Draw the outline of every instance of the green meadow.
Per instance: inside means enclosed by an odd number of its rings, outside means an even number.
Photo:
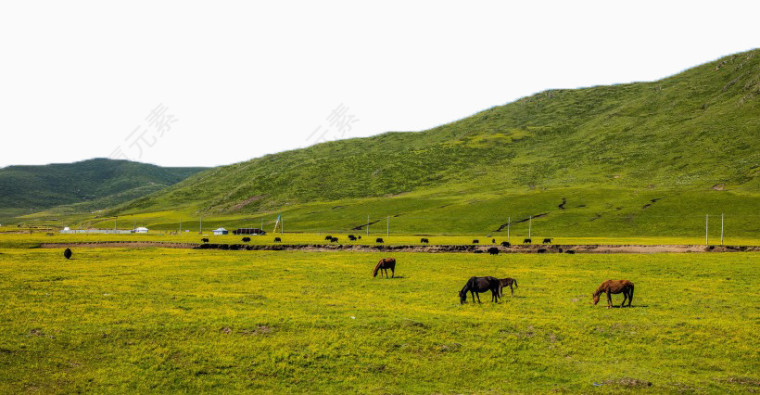
[[[75,248],[72,260],[64,260],[60,249],[0,247],[0,393],[125,393],[172,392],[339,393],[515,393],[578,392],[720,393],[760,391],[760,306],[757,302],[759,253],[614,255],[518,254],[503,255],[399,253],[395,279],[372,278],[371,272],[381,253],[228,251],[176,249]],[[508,292],[500,303],[490,303],[490,294],[481,294],[482,304],[460,304],[456,293],[472,275],[511,276],[519,281],[513,297]],[[636,284],[633,308],[591,306],[591,294],[600,282],[609,278],[627,278]]]

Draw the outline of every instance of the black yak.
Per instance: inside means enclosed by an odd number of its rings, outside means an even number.
[[[70,248],[66,248],[63,254],[64,256],[67,260],[71,258],[72,254],[72,250],[71,252]]]

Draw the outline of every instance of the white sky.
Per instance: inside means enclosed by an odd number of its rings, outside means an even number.
[[[379,1],[372,4],[357,1],[251,2],[130,1],[121,3],[98,1],[30,1],[0,2],[0,165],[69,162],[112,155],[118,147],[127,158],[167,166],[210,166],[233,163],[272,153],[312,145],[325,130],[327,139],[369,136],[388,131],[419,131],[443,124],[542,90],[659,79],[728,54],[760,47],[759,2],[634,1],[627,4],[611,1],[443,2]],[[176,120],[162,136],[157,127],[144,119],[161,103]],[[343,135],[327,118],[338,107],[353,121]]]

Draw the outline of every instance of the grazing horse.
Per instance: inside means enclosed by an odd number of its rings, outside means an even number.
[[[395,258],[382,258],[375,267],[373,271],[373,277],[377,276],[379,270],[382,270],[381,277],[383,272],[387,279],[387,270],[389,269],[393,272],[391,277],[395,277],[395,268],[396,262]]]
[[[499,249],[496,247],[491,247],[487,250],[489,254],[494,255],[498,255],[499,253]]]
[[[498,302],[499,294],[499,288],[500,284],[498,279],[490,276],[484,277],[471,277],[459,293],[460,300],[460,304],[464,304],[467,299],[467,294],[469,291],[472,295],[473,300],[473,304],[477,295],[478,303],[482,303],[479,298],[479,293],[489,291],[492,293],[492,302]]]
[[[505,278],[503,279],[499,279],[500,284],[499,291],[499,295],[503,297],[503,293],[502,291],[504,287],[510,287],[511,293],[513,295],[514,295],[514,291],[513,286],[514,284],[514,288],[518,288],[518,285],[516,279],[510,278]]]
[[[544,238],[542,243],[545,244],[551,244],[552,242],[552,238]]]
[[[420,242],[426,244],[430,243],[428,242],[430,241],[426,238],[421,238]]]
[[[383,238],[377,238],[376,241],[376,243],[384,243],[384,242]]]
[[[208,243],[209,241],[209,239],[207,238],[203,238],[201,239],[203,243]]]
[[[280,237],[275,237],[274,240],[274,242],[278,243],[283,241],[281,239]]]
[[[526,244],[530,244],[532,243],[532,239],[528,238],[524,239],[523,243]]]
[[[634,290],[634,283],[627,280],[608,280],[603,282],[593,294],[593,302],[595,306],[599,301],[601,293],[607,293],[608,308],[612,308],[612,301],[611,294],[615,294],[624,293],[624,298],[621,307],[624,307],[626,299],[628,300],[628,307],[630,307],[633,298]]]
[[[64,256],[67,260],[71,258],[72,254],[72,250],[71,252],[70,248],[66,248],[63,254]]]

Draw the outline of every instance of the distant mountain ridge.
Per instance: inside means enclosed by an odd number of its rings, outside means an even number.
[[[181,181],[189,176],[206,169],[201,167],[162,167],[154,165],[128,161],[98,158],[73,163],[32,166],[10,166],[0,169],[0,212],[10,216],[40,211],[60,206],[80,204],[79,208],[88,210],[113,206],[157,191]]]

